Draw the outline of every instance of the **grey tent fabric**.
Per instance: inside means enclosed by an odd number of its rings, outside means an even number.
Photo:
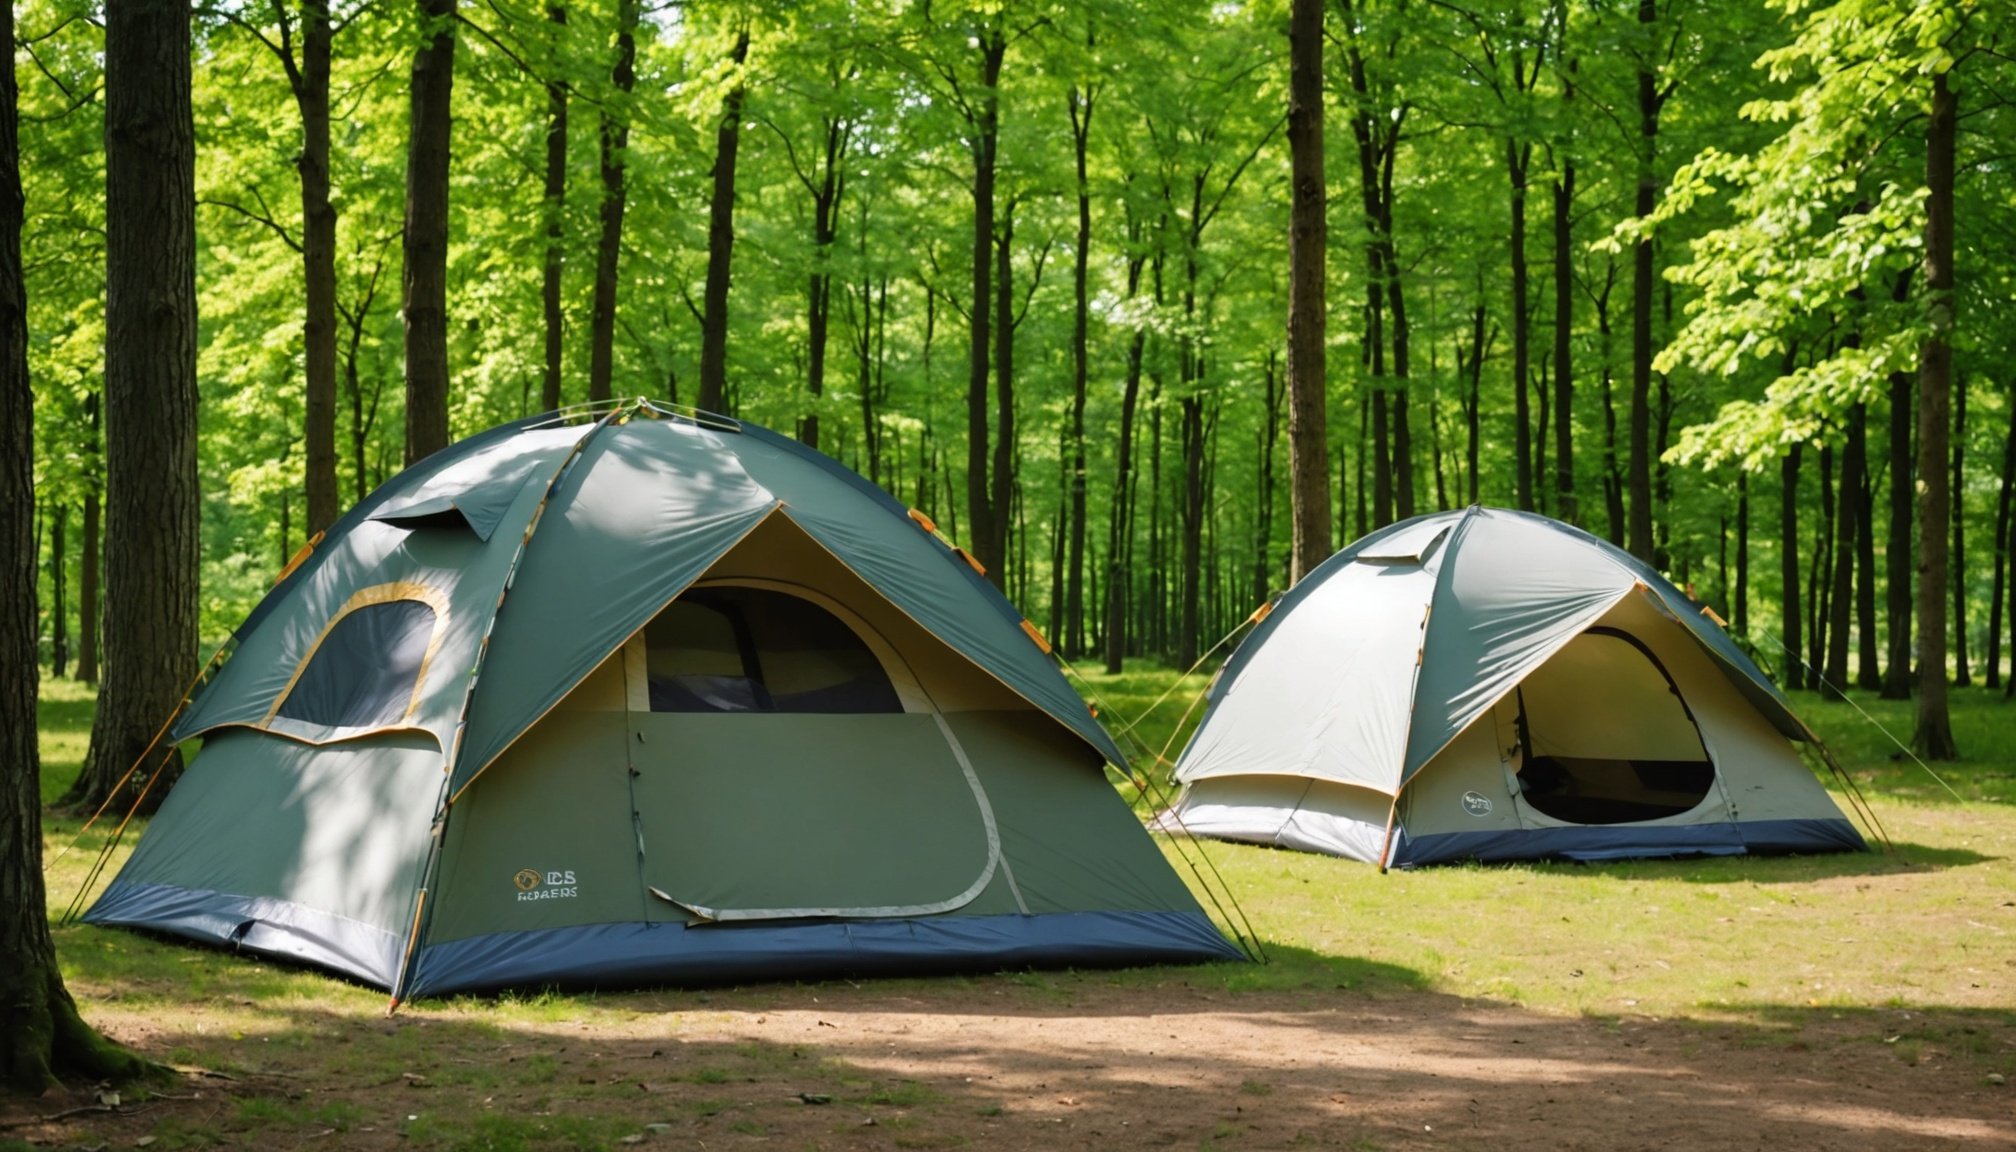
[[[411,996],[544,984],[595,985],[1053,964],[1237,959],[1106,780],[1100,763],[1123,759],[1012,606],[919,517],[828,458],[754,426],[627,401],[510,425],[451,446],[391,479],[300,555],[235,635],[235,648],[170,732],[204,744],[128,865],[86,917],[318,964]]]
[[[1395,524],[1344,549],[1293,589],[1233,655],[1211,689],[1205,716],[1177,764],[1180,798],[1159,820],[1167,828],[1324,851],[1392,866],[1452,859],[1860,849],[1864,844],[1788,742],[1814,740],[1783,697],[1703,609],[1649,567],[1584,532],[1538,515],[1475,507]]]

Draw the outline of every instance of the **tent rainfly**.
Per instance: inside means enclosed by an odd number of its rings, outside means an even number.
[[[1476,507],[1414,518],[1369,535],[1325,562],[1291,591],[1234,654],[1213,685],[1207,712],[1175,769],[1183,791],[1160,823],[1198,834],[1328,853],[1389,867],[1452,861],[1854,851],[1866,845],[1797,754],[1792,741],[1818,743],[1774,687],[1704,608],[1629,554],[1566,524],[1533,514]]]
[[[640,401],[609,408],[593,423],[548,415],[461,441],[389,480],[299,559],[236,632],[236,649],[169,733],[203,746],[88,921],[142,928],[321,966],[409,997],[508,987],[626,985],[1003,966],[1124,964],[1237,958],[1106,779],[1101,764],[1124,759],[1017,613],[925,519],[831,459],[755,425],[672,413]]]

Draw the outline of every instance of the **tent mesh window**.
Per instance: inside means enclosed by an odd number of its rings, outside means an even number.
[[[824,607],[800,597],[770,589],[718,586],[689,590],[652,620],[645,629],[651,711],[670,712],[901,713],[903,705],[878,657],[852,628]]]
[[[280,717],[332,727],[371,727],[400,722],[407,715],[425,665],[437,618],[434,607],[420,600],[399,599],[359,606],[339,617],[312,651],[275,714]]]
[[[1692,717],[1667,673],[1636,639],[1623,632],[1598,627],[1577,637],[1518,688],[1520,743],[1525,752],[1518,772],[1523,802],[1551,818],[1577,824],[1625,824],[1669,818],[1698,807],[1715,783],[1715,770]]]

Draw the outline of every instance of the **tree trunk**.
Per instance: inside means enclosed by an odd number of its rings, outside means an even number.
[[[1926,129],[1927,173],[1925,277],[1928,302],[1929,333],[1921,353],[1918,405],[1918,509],[1919,513],[1917,611],[1920,668],[1913,748],[1927,760],[1950,760],[1958,758],[1949,718],[1946,673],[1949,500],[1947,469],[1952,365],[1955,141],[1958,104],[1945,71],[1934,74],[1931,110]]]
[[[1469,362],[1469,376],[1465,412],[1466,434],[1465,463],[1467,483],[1467,504],[1476,505],[1479,501],[1481,378],[1487,342],[1485,326],[1487,308],[1481,301],[1474,309],[1472,319],[1472,347]]]
[[[1069,536],[1061,642],[1068,657],[1078,657],[1085,649],[1084,589],[1087,501],[1085,422],[1089,369],[1089,256],[1091,240],[1091,203],[1088,170],[1089,131],[1095,107],[1096,90],[1073,88],[1069,101],[1076,173],[1077,225],[1074,268],[1074,309],[1072,343],[1073,387],[1067,449],[1069,502],[1066,512]]]
[[[0,1085],[38,1094],[56,1086],[58,1075],[126,1078],[143,1070],[139,1061],[101,1039],[82,1021],[62,981],[48,924],[43,874],[37,703],[38,689],[34,464],[34,399],[28,366],[27,307],[20,244],[24,206],[19,164],[18,93],[12,52],[0,64]],[[108,203],[111,238],[130,245],[136,222],[132,170],[135,145],[160,145],[135,129],[155,126],[139,116],[159,115],[166,123],[170,157],[190,162],[167,172],[189,196],[162,223],[179,221],[184,257],[193,257],[193,161],[189,114],[189,8],[168,3],[113,6],[106,14],[107,90],[108,175],[117,174],[119,198]],[[188,422],[188,515],[176,522],[193,546],[193,346],[193,309],[175,317],[172,304],[194,304],[192,279],[185,294],[163,293],[169,319],[186,324],[188,340],[162,349],[184,352],[190,393],[181,414]],[[131,251],[119,251],[119,312],[107,315],[123,335],[132,321]],[[136,68],[160,67],[164,84],[180,81],[181,101],[146,101]],[[147,432],[120,396],[120,433]],[[12,6],[0,15],[0,42],[15,43]],[[133,363],[132,349],[118,359],[122,385],[134,370],[158,366]]]
[[[1014,391],[1014,324],[1012,266],[1015,203],[1012,197],[1002,217],[996,250],[996,270],[993,278],[994,300],[995,406],[990,505],[996,510],[994,539],[990,542],[991,553],[1002,560],[999,566],[990,565],[990,573],[1005,590],[1007,584],[999,581],[1009,555],[1012,521],[1007,514],[1015,487],[1015,454],[1017,448]]]
[[[1828,618],[1828,587],[1822,575],[1830,571],[1831,542],[1834,520],[1834,480],[1832,447],[1822,444],[1819,454],[1819,492],[1821,500],[1821,517],[1815,529],[1812,556],[1807,578],[1806,607],[1807,650],[1804,662],[1804,685],[1808,690],[1821,690],[1822,672],[1826,657],[1826,637]]]
[[[1134,469],[1132,457],[1134,428],[1141,381],[1146,329],[1136,328],[1129,343],[1115,466],[1115,492],[1109,532],[1108,562],[1109,566],[1104,643],[1105,669],[1110,674],[1120,674],[1128,636],[1127,613],[1131,576],[1131,551]],[[1133,298],[1140,274],[1140,260],[1130,258],[1129,299]]]
[[[1851,426],[1843,452],[1835,502],[1834,542],[1832,559],[1832,584],[1828,599],[1827,649],[1824,669],[1823,698],[1839,699],[1849,682],[1849,656],[1856,543],[1863,528],[1858,518],[1858,495],[1863,485],[1865,439],[1853,428],[1860,406],[1848,415]]]
[[[717,129],[709,220],[708,260],[705,283],[697,407],[706,412],[724,411],[731,260],[734,237],[733,219],[737,157],[745,89],[742,71],[749,46],[749,32],[746,22],[738,31],[730,57],[736,76],[723,102],[722,117]]]
[[[1749,630],[1748,609],[1750,558],[1750,508],[1747,471],[1738,472],[1738,496],[1736,572],[1731,621],[1735,635],[1740,639],[1747,639]]]
[[[1964,375],[1956,374],[1951,385],[1953,411],[1951,465],[1951,518],[1952,548],[1949,564],[1952,575],[1952,635],[1956,687],[1970,687],[1972,682],[1969,664],[1966,603],[1967,569],[1964,530],[1964,459],[1966,439],[1966,383]]]
[[[1801,671],[1802,629],[1798,527],[1798,494],[1800,465],[1803,445],[1795,443],[1788,447],[1781,462],[1780,536],[1781,602],[1781,641],[1786,656],[1782,680],[1787,688],[1797,688],[1804,682]]]
[[[1554,431],[1555,516],[1565,521],[1580,524],[1573,465],[1573,387],[1572,364],[1573,287],[1571,209],[1575,192],[1575,168],[1571,157],[1562,164],[1562,176],[1553,185],[1554,263],[1554,331],[1553,335],[1554,385],[1553,413]],[[1573,97],[1572,85],[1565,90],[1564,101]]]
[[[816,180],[801,172],[801,178],[813,195],[813,227],[814,265],[808,280],[807,313],[808,350],[807,359],[807,389],[811,409],[799,421],[799,438],[808,446],[818,450],[820,437],[820,404],[823,393],[829,340],[833,275],[832,249],[837,236],[837,220],[845,184],[842,168],[851,135],[851,123],[837,118],[824,122],[823,163]],[[867,239],[866,204],[862,211],[860,244],[865,258]]]
[[[1653,297],[1656,285],[1653,248],[1648,229],[1634,244],[1631,418],[1628,466],[1629,505],[1628,550],[1647,564],[1654,561],[1650,436],[1650,395],[1653,353]],[[1636,78],[1640,133],[1635,208],[1636,217],[1647,224],[1656,204],[1656,144],[1661,103],[1649,57],[1641,59]],[[1638,23],[1645,28],[1657,22],[1656,0],[1638,0]]]
[[[155,0],[108,8],[106,47],[106,301],[105,396],[107,467],[105,671],[89,752],[68,801],[93,808],[105,800],[174,710],[196,665],[199,516],[196,446],[197,433],[194,144],[191,98],[191,9],[180,4]],[[159,753],[135,779],[174,759]]]
[[[75,677],[80,684],[95,685],[99,677],[99,639],[101,635],[101,582],[102,502],[93,477],[83,499],[82,532],[78,605],[78,651]],[[93,403],[94,439],[96,434],[96,407]]]
[[[1856,570],[1855,585],[1858,659],[1857,686],[1867,691],[1875,691],[1881,687],[1881,677],[1876,614],[1876,592],[1874,546],[1873,490],[1867,450],[1867,404],[1857,404],[1851,412],[1849,436],[1860,441],[1861,483],[1856,494]]]
[[[58,1075],[127,1078],[143,1070],[141,1062],[97,1036],[81,1019],[62,981],[48,924],[43,876],[37,705],[36,549],[34,545],[34,399],[28,366],[27,305],[20,244],[25,207],[19,167],[18,96],[13,54],[0,64],[0,1085],[36,1094],[56,1086]],[[123,181],[118,205],[130,216],[113,224],[118,239],[131,240],[131,189],[123,187],[133,160],[136,92],[133,67],[157,64],[171,83],[179,74],[182,95],[179,120],[173,103],[152,106],[181,128],[182,155],[189,158],[189,8],[135,3],[107,11],[107,129],[120,152],[107,160]],[[193,254],[193,173],[183,167],[184,187],[191,191],[179,217]],[[15,43],[12,6],[0,18],[0,41]],[[148,50],[178,49],[182,57],[179,71],[171,59],[148,60]],[[191,341],[184,345],[193,384],[193,310],[179,318],[190,321]],[[132,300],[122,296],[119,320],[128,323]],[[122,374],[134,366],[122,357]]]
[[[1268,601],[1273,571],[1271,534],[1274,494],[1275,459],[1281,415],[1282,398],[1276,353],[1270,350],[1265,360],[1264,375],[1265,397],[1264,420],[1260,435],[1256,484],[1257,491],[1254,536],[1255,542],[1250,599],[1255,607]]]
[[[542,411],[555,411],[561,406],[564,351],[564,318],[562,296],[565,251],[564,210],[567,160],[569,89],[565,80],[556,76],[545,83],[547,102],[546,158],[542,205],[545,222],[545,244],[543,264],[542,301],[544,320],[544,362],[541,397]],[[568,12],[563,4],[548,4],[547,13],[556,45],[564,37]],[[554,63],[556,74],[561,65]]]
[[[627,146],[630,127],[630,97],[634,87],[635,32],[639,16],[640,0],[617,0],[616,56],[611,71],[612,97],[604,102],[599,119],[600,224],[591,316],[589,387],[590,401],[603,401],[612,398],[614,333],[624,215],[627,203]],[[710,230],[710,260],[707,286],[708,317],[714,317],[713,234]],[[724,124],[723,147],[729,174],[732,211],[733,146]],[[730,116],[739,105],[739,82],[729,96]],[[703,335],[702,388],[707,381],[706,339]],[[701,408],[718,412],[718,403],[711,407],[703,400]],[[717,197],[721,161],[717,159]],[[746,49],[746,33],[738,45]],[[712,333],[711,320],[706,331]]]
[[[67,523],[70,509],[67,503],[58,503],[54,509],[50,546],[50,568],[52,605],[51,622],[52,647],[51,678],[60,679],[64,676],[68,661],[67,606]]]
[[[286,61],[303,128],[303,146],[296,159],[303,208],[305,421],[307,535],[311,538],[333,524],[340,512],[335,426],[337,353],[335,252],[337,239],[337,214],[330,200],[330,83],[333,34],[327,0],[302,0],[300,14],[302,49],[299,69]]]
[[[1913,469],[1912,415],[1915,407],[1913,378],[1906,372],[1896,372],[1890,376],[1889,465],[1889,519],[1886,549],[1886,620],[1888,641],[1881,698],[1896,700],[1911,698],[1913,687],[1912,605]]]
[[[446,446],[449,437],[446,311],[446,268],[449,231],[449,181],[456,0],[418,0],[422,23],[432,33],[415,55],[410,76],[410,116],[407,158],[402,313],[405,324],[405,369],[407,396],[405,460],[409,465]]]
[[[2012,494],[2016,494],[2016,401],[2009,404],[2009,420],[2005,435],[2005,450],[2001,468],[1994,536],[1994,566],[1985,678],[1985,686],[1991,689],[2001,687],[2002,630],[2005,580],[2009,579],[2010,533]],[[2012,673],[2012,681],[2016,681],[2016,673]]]
[[[1330,555],[1332,537],[1328,484],[1325,269],[1327,236],[1323,117],[1323,0],[1291,0],[1289,39],[1291,76],[1287,133],[1291,156],[1291,209],[1287,333],[1287,375],[1291,524],[1290,583],[1296,583]]]
[[[1526,194],[1531,145],[1520,145],[1513,137],[1506,138],[1506,160],[1511,189],[1510,206],[1511,307],[1513,324],[1515,411],[1515,499],[1519,510],[1534,510],[1532,428],[1530,390],[1530,366],[1531,320],[1529,310],[1529,276],[1526,260]]]
[[[997,587],[1001,586],[1000,568],[1004,558],[996,552],[997,516],[1005,518],[1008,509],[995,505],[988,477],[990,459],[988,398],[992,343],[990,322],[998,133],[998,82],[1006,51],[1005,33],[997,26],[989,26],[980,40],[979,92],[968,115],[969,144],[973,165],[971,192],[974,208],[971,256],[972,293],[969,314],[969,371],[967,395],[967,469],[966,482],[970,539],[975,553]]]

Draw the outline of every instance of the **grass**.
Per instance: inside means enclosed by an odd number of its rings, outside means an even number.
[[[1798,1054],[1815,1019],[1837,1021],[1908,1068],[1935,1059],[1964,1062],[1977,1082],[2016,1078],[2016,759],[2016,705],[1978,688],[1953,694],[1953,729],[1967,760],[1937,767],[1941,785],[1858,714],[1857,705],[1900,737],[1910,730],[1910,705],[1855,696],[1852,705],[1796,695],[1797,711],[1825,737],[1888,831],[1895,851],[1846,856],[1448,867],[1387,874],[1328,857],[1222,844],[1163,843],[1181,873],[1207,858],[1266,948],[1269,964],[876,981],[875,993],[949,1011],[1001,995],[1041,1013],[1064,1014],[1091,987],[1186,988],[1215,997],[1267,993],[1320,1001],[1341,994],[1400,1002],[1423,993],[1518,1005],[1541,1015],[1615,1021],[1658,1016],[1701,1028],[1704,1044],[1734,1042]],[[999,1100],[953,1095],[785,1044],[688,1044],[687,1027],[771,1001],[817,1006],[821,989],[667,992],[609,996],[520,993],[413,1005],[388,1022],[383,993],[275,963],[72,924],[55,929],[65,975],[89,1014],[140,1032],[157,1058],[238,1078],[231,1107],[168,1118],[143,1130],[157,1148],[302,1141],[327,1131],[425,1149],[613,1147],[654,1120],[731,1143],[764,1139],[824,1096],[837,1132],[873,1117],[901,1147],[949,1146],[933,1117],[1002,1117]],[[1206,677],[1133,669],[1085,677],[1110,728],[1140,714],[1139,738],[1154,750],[1191,727]],[[44,682],[42,719],[45,800],[67,788],[84,754],[93,699],[75,684]],[[94,829],[47,871],[52,922],[84,879],[104,834]],[[52,811],[44,821],[49,858],[78,838],[80,819]],[[1257,1107],[1275,1087],[1255,1078],[1235,1094]],[[1137,809],[1153,806],[1155,791],[1115,780]],[[1166,768],[1142,756],[1143,780],[1166,787]],[[137,824],[111,858],[111,876],[140,832]],[[347,1084],[368,1103],[323,1096]],[[1205,1144],[1234,1142],[1230,1128]]]

